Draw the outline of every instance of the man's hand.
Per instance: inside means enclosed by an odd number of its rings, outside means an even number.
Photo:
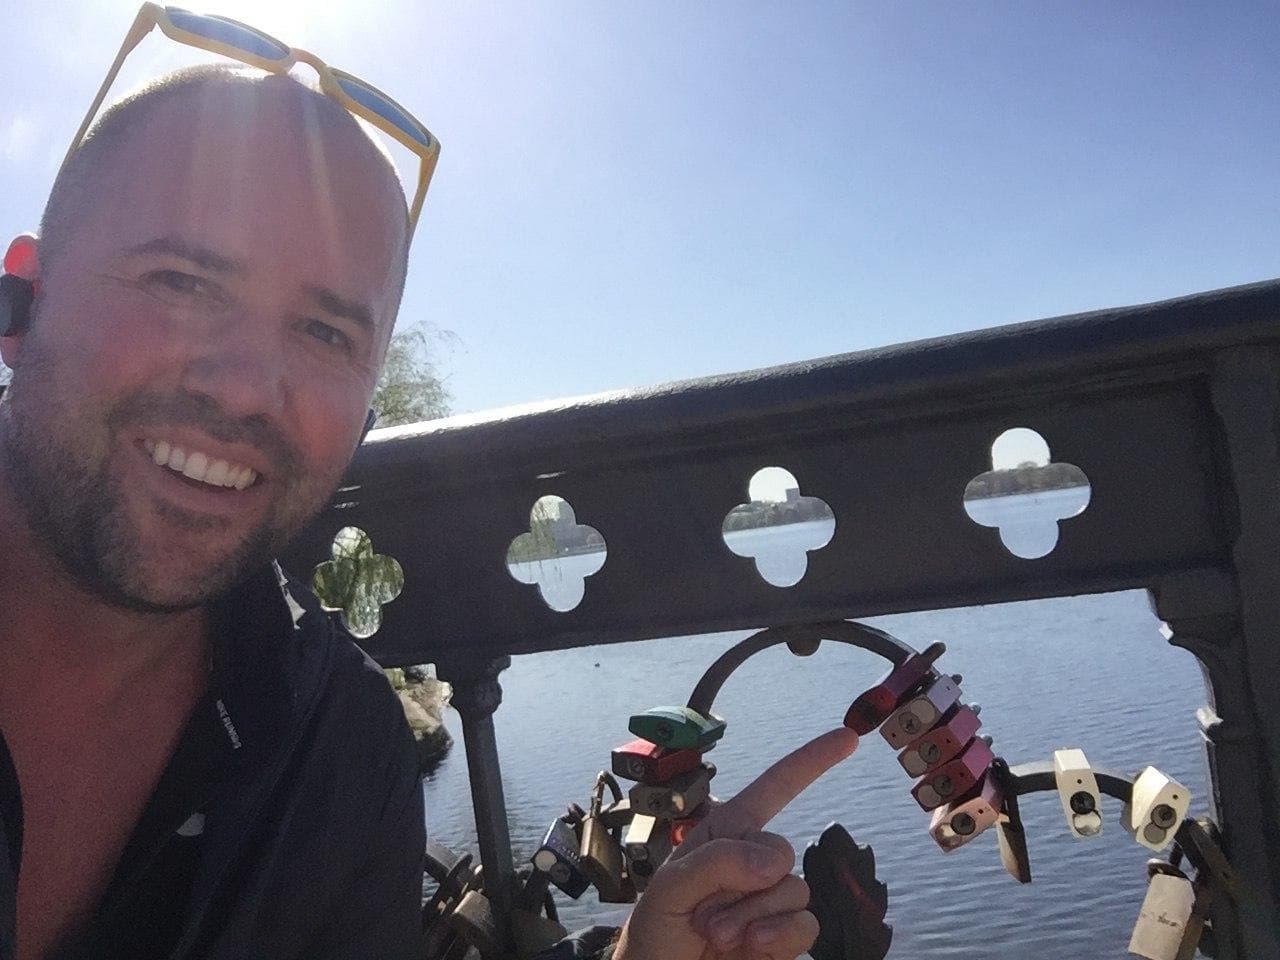
[[[804,881],[791,873],[796,853],[784,838],[763,831],[763,827],[808,785],[856,749],[859,737],[852,730],[841,728],[814,739],[776,763],[734,798],[710,812],[653,876],[646,891],[627,922],[614,956],[618,960],[792,960],[811,946],[818,933],[817,919],[806,910],[810,894]]]

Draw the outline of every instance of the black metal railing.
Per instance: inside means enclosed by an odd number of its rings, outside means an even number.
[[[487,870],[504,871],[511,859],[491,716],[502,699],[497,677],[510,655],[596,644],[1135,588],[1147,589],[1173,643],[1191,650],[1204,665],[1211,693],[1201,717],[1227,855],[1254,897],[1240,906],[1240,943],[1219,945],[1219,956],[1280,959],[1280,711],[1271,703],[1280,650],[1280,281],[1152,304],[1037,322],[753,372],[376,431],[359,454],[336,506],[324,515],[289,558],[296,569],[323,560],[337,527],[358,525],[406,569],[405,594],[386,608],[384,625],[366,646],[387,665],[433,661],[454,686],[463,721],[482,858]],[[973,522],[963,503],[969,482],[992,469],[992,441],[1014,426],[1032,429],[1047,442],[1052,459],[1083,470],[1090,492],[1087,510],[1058,524],[1056,547],[1036,560],[1016,556],[1001,544],[1000,530]],[[835,532],[827,546],[808,554],[804,579],[786,590],[767,583],[721,537],[726,516],[746,499],[747,480],[766,465],[791,471],[802,495],[821,498],[835,515]],[[559,613],[507,570],[512,540],[529,530],[531,506],[546,494],[563,498],[605,540],[608,561],[587,580],[580,604]]]

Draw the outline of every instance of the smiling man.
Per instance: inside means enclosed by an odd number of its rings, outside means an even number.
[[[5,261],[35,293],[28,318],[0,340],[13,380],[0,403],[0,731],[0,802],[8,863],[0,872],[0,956],[27,960],[70,956],[408,956],[417,919],[423,825],[414,753],[396,701],[378,670],[334,630],[306,593],[282,582],[269,561],[323,507],[357,445],[398,306],[407,242],[406,205],[393,169],[345,108],[290,79],[203,68],[168,78],[108,111],[55,183],[38,239],[20,236]]]
[[[199,958],[408,958],[418,956],[424,822],[415,751],[397,700],[379,670],[272,561],[332,495],[359,441],[403,287],[411,218],[393,168],[342,102],[283,76],[205,67],[166,77],[107,111],[59,172],[37,237],[22,234],[9,245],[0,295],[0,355],[14,373],[0,411],[0,960]],[[843,729],[804,746],[706,818],[663,867],[611,947],[616,960],[788,959],[806,950],[817,931],[789,843],[762,828],[802,788],[856,747],[856,736]],[[554,956],[581,956],[586,941],[565,941]],[[224,21],[195,23],[222,35]]]

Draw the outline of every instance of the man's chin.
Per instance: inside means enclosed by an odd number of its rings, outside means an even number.
[[[154,614],[179,613],[203,606],[224,595],[254,571],[264,566],[275,555],[265,537],[222,550],[177,552],[171,548],[152,552],[142,549],[130,551],[131,555],[100,558],[96,571],[79,578],[90,591],[111,605],[136,612]]]

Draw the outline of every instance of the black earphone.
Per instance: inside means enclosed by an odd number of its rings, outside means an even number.
[[[30,319],[30,310],[34,297],[34,286],[32,282],[12,274],[0,275],[0,336],[12,336],[22,333],[27,329]]]
[[[368,410],[358,446],[363,443],[369,432],[373,427],[377,418],[377,412],[372,408]]]

